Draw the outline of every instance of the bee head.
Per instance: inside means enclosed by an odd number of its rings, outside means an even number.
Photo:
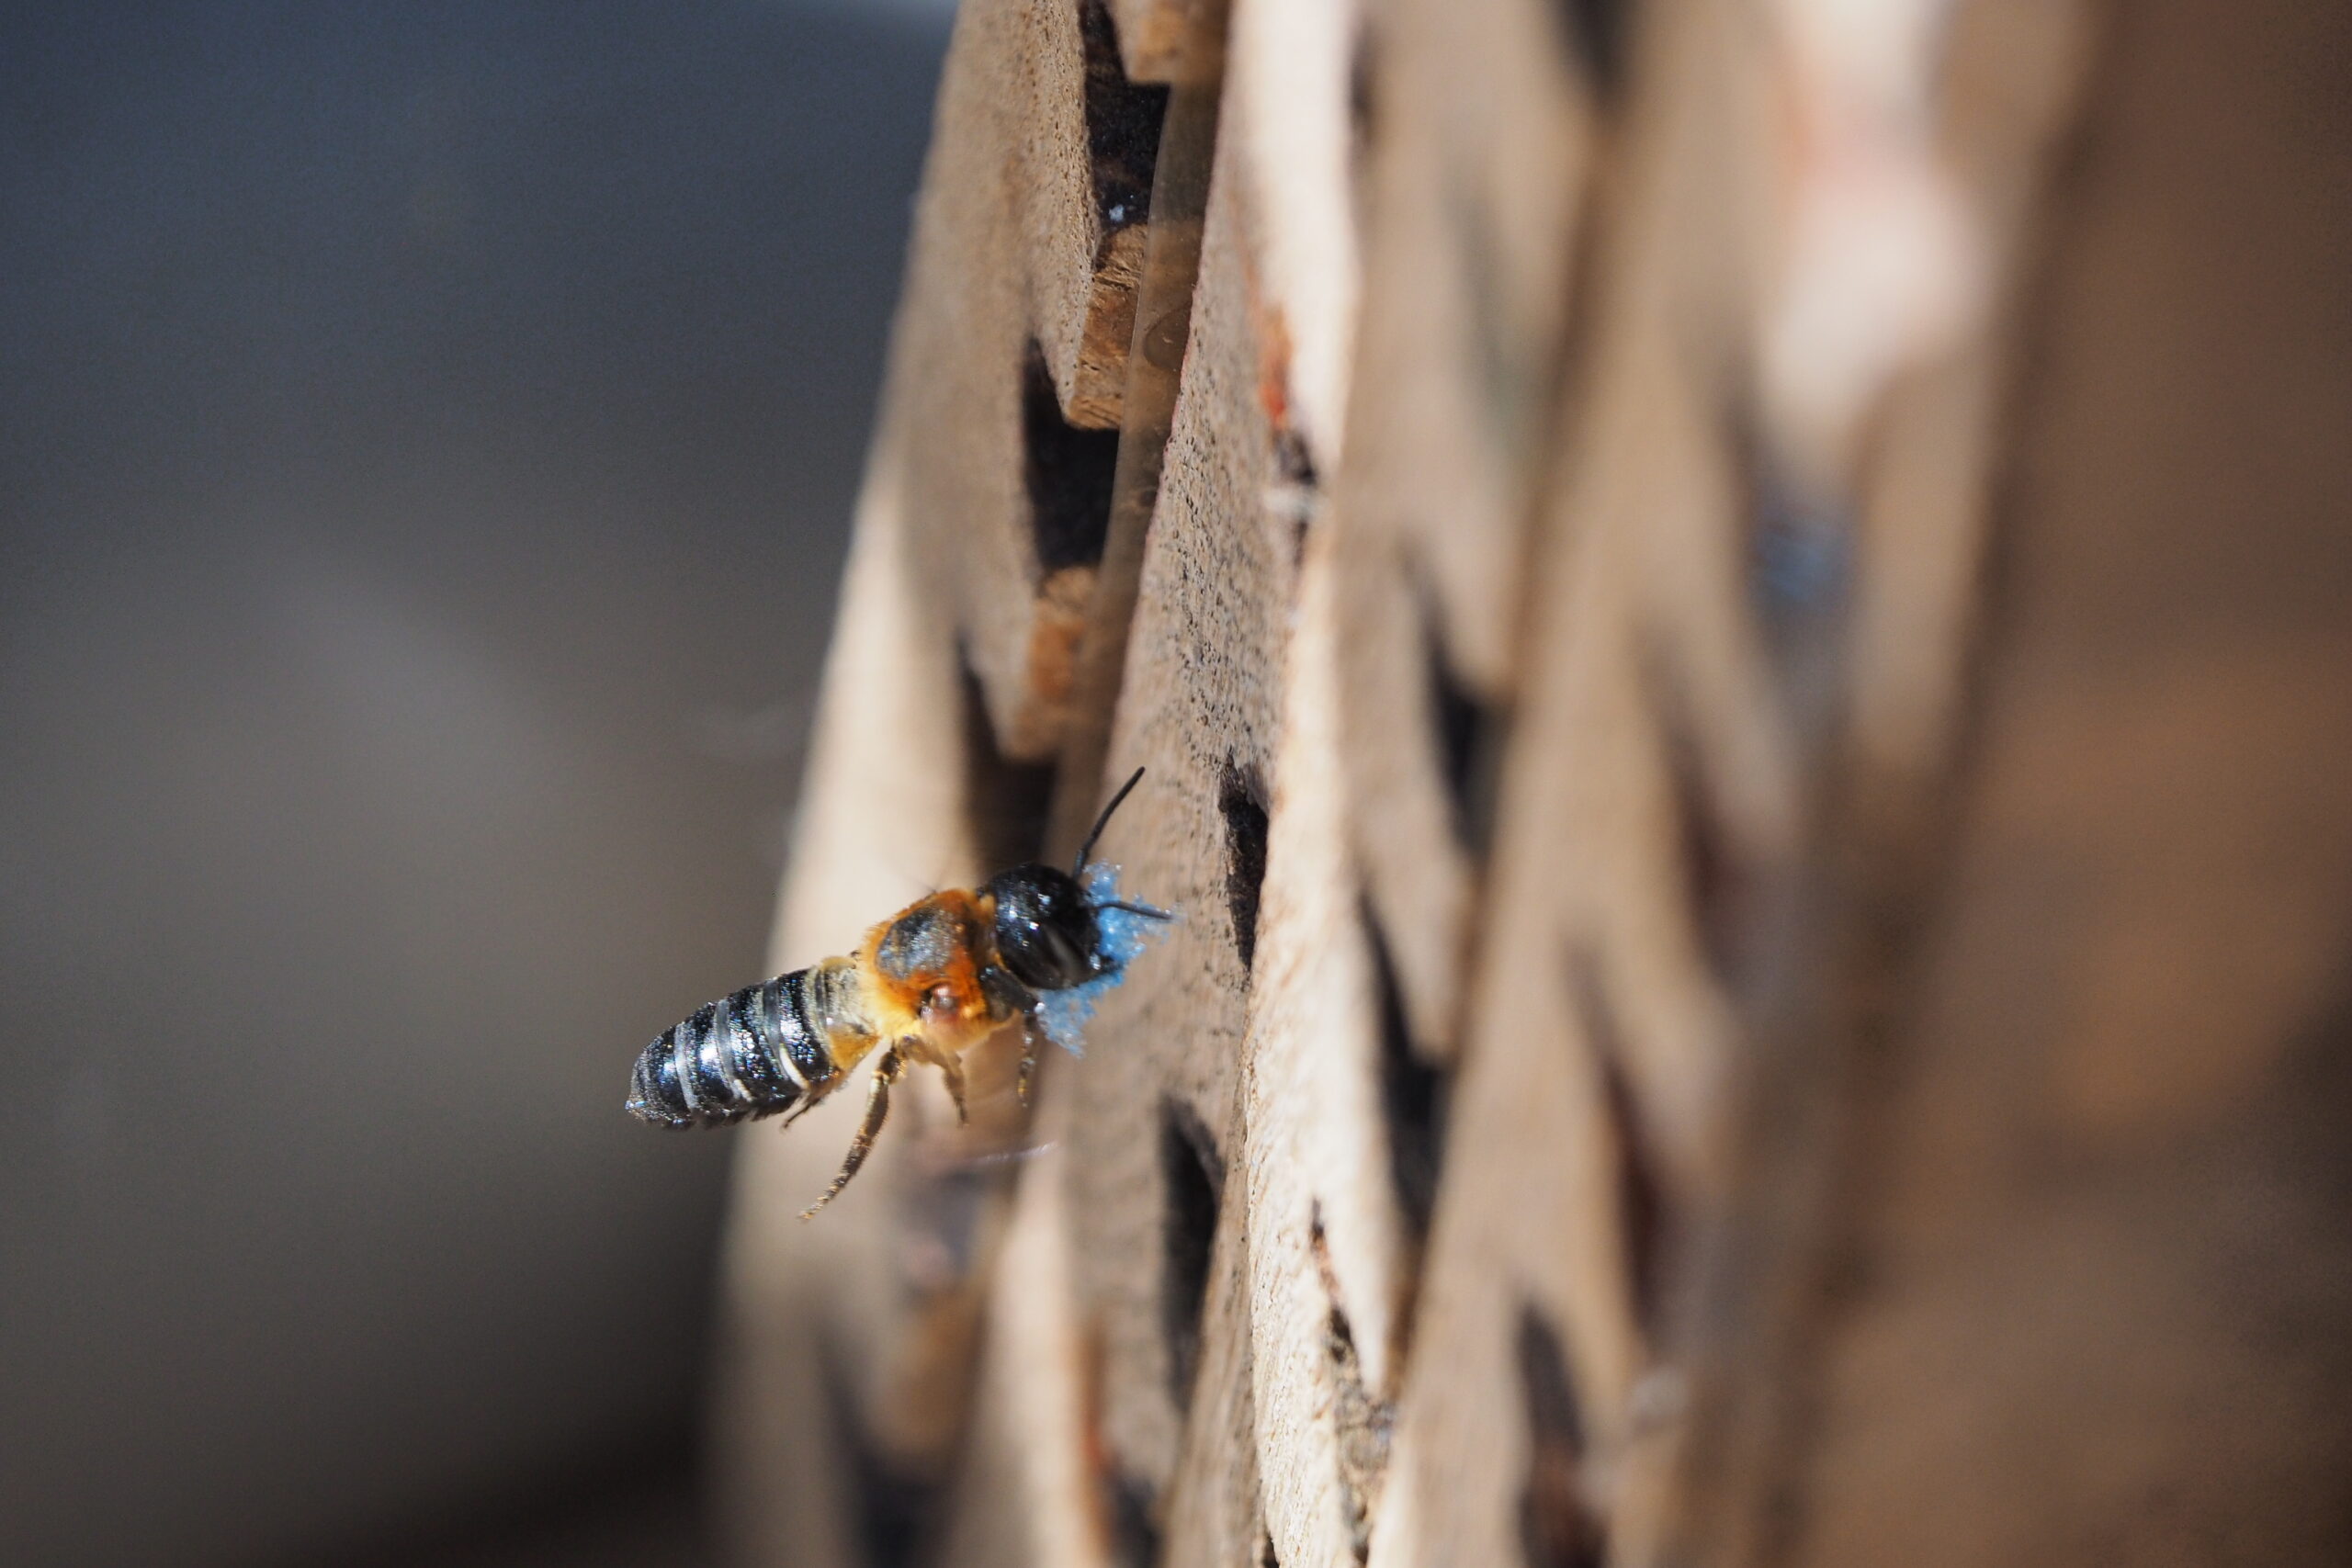
[[[1053,866],[1033,863],[1001,873],[985,886],[995,901],[994,939],[1000,959],[1012,976],[1033,991],[1058,990],[1080,985],[1102,972],[1101,936],[1094,908],[1076,878]]]

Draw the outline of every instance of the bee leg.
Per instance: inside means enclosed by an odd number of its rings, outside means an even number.
[[[775,1125],[779,1132],[787,1128],[820,1102],[822,1096],[821,1091],[812,1091],[801,1099],[800,1102],[785,1114]]]
[[[991,1003],[991,1017],[1006,1021],[1018,1016],[1023,1024],[1024,1043],[1016,1083],[1021,1104],[1027,1106],[1038,1053],[1037,1034],[1039,998],[998,964],[988,964],[979,972],[980,986]]]
[[[1039,1057],[1038,1026],[1034,1014],[1023,1018],[1023,1047],[1018,1068],[1016,1083],[1018,1099],[1024,1107],[1031,1103],[1032,1087]]]
[[[823,1195],[799,1216],[804,1221],[811,1218],[845,1187],[862,1166],[886,1120],[888,1111],[889,1088],[903,1069],[903,1059],[896,1044],[885,1050],[876,1063],[865,1114],[846,1155],[842,1167]]]
[[[943,1052],[933,1059],[942,1070],[947,1089],[956,1111],[959,1125],[968,1125],[966,1100],[966,1078],[959,1061],[952,1055]]]

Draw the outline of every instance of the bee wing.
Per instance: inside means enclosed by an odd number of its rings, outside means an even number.
[[[1058,1145],[1054,1139],[1038,1143],[1013,1146],[999,1150],[976,1153],[962,1156],[956,1163],[968,1168],[986,1168],[1027,1161],[1056,1148]]]

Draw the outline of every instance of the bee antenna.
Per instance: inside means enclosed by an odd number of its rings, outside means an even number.
[[[1139,766],[1111,799],[1100,815],[1079,850],[1072,872],[1073,876],[1081,874],[1101,834],[1113,815],[1143,777],[1146,770]]]

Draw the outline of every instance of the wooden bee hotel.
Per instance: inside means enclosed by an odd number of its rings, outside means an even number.
[[[714,1455],[731,1562],[995,1568],[1655,1568],[2352,1562],[2352,461],[2343,91],[2346,11],[2251,0],[962,0],[766,979],[694,1015],[646,1051],[633,1107],[660,1122],[747,1120],[738,1139]]]

